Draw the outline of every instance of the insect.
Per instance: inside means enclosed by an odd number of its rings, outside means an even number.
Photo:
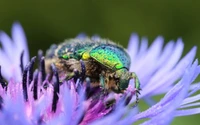
[[[107,39],[97,39],[97,40],[86,38],[84,39],[70,39],[58,45],[52,45],[47,52],[46,57],[46,63],[55,63],[59,73],[59,77],[64,80],[65,79],[69,79],[74,78],[75,74],[84,75],[84,77],[89,77],[93,86],[99,86],[106,90],[111,91],[118,93],[123,93],[127,88],[129,84],[130,79],[134,79],[135,83],[135,88],[134,92],[136,93],[136,101],[138,101],[138,96],[140,88],[140,83],[137,76],[134,72],[129,72],[130,64],[130,57],[124,48]]]

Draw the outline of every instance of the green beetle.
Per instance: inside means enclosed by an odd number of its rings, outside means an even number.
[[[130,64],[130,57],[124,48],[107,39],[99,39],[93,40],[95,39],[84,38],[86,39],[69,39],[57,46],[55,45],[51,46],[46,55],[46,61],[47,65],[53,61],[58,69],[60,78],[69,79],[73,78],[75,74],[74,69],[81,73],[83,68],[80,59],[84,63],[85,71],[85,76],[90,78],[93,86],[99,86],[106,90],[111,91],[118,93],[123,93],[126,88],[128,87],[130,79],[135,79],[135,88],[134,92],[136,92],[137,102],[138,100],[138,96],[140,88],[140,83],[137,76],[134,72],[129,72]]]

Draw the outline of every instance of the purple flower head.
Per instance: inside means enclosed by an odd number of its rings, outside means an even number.
[[[0,125],[15,125],[13,124],[27,125],[85,125],[89,124],[94,125],[110,124],[121,125],[130,125],[145,118],[147,120],[141,124],[146,125],[152,124],[165,125],[170,124],[173,119],[179,116],[191,115],[200,113],[200,104],[198,101],[200,98],[200,94],[195,94],[200,88],[200,83],[193,83],[200,72],[200,68],[197,60],[193,61],[196,53],[196,47],[193,47],[186,55],[181,58],[184,45],[181,39],[179,39],[175,42],[171,41],[163,47],[164,39],[161,37],[157,37],[151,46],[148,48],[148,41],[145,37],[140,40],[136,34],[132,34],[127,50],[131,57],[131,72],[136,72],[140,80],[142,90],[139,98],[144,100],[149,106],[148,110],[140,111],[138,106],[135,106],[135,94],[130,91],[134,89],[134,80],[131,80],[125,93],[117,94],[113,92],[106,93],[99,87],[91,87],[91,83],[89,78],[83,79],[77,76],[73,79],[69,80],[60,81],[59,75],[55,65],[51,64],[53,75],[50,75],[45,72],[45,59],[41,51],[38,52],[38,56],[29,60],[29,54],[25,35],[20,23],[14,23],[12,30],[12,39],[5,32],[0,32],[0,41],[2,45],[2,49],[0,51],[0,63],[1,67],[0,78]],[[166,95],[161,100],[157,102],[152,99],[153,96],[164,94]],[[39,61],[38,68],[34,70],[33,66],[36,61]],[[91,39],[98,40],[100,36],[93,36]],[[82,34],[76,38],[82,39],[86,36]],[[13,51],[15,55],[13,57]]]

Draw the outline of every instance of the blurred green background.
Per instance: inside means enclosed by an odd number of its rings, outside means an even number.
[[[37,2],[32,0],[24,1],[4,1],[0,0],[0,29],[10,33],[11,26],[14,21],[18,21],[22,24],[27,36],[29,48],[31,52],[31,56],[36,55],[39,48],[45,50],[53,43],[62,42],[64,39],[74,37],[78,34],[83,32],[89,35],[99,34],[101,37],[105,37],[120,43],[125,47],[126,47],[131,33],[135,32],[142,36],[147,36],[150,42],[154,40],[158,35],[162,35],[165,39],[166,44],[168,40],[175,40],[180,37],[182,37],[185,44],[185,48],[184,52],[188,52],[194,45],[200,46],[200,1],[179,0],[157,1],[154,0],[150,1],[126,1],[114,0],[116,1],[96,0],[66,1],[44,1]],[[175,119],[172,124],[175,125],[185,125],[190,124],[195,125],[199,125],[200,121],[200,115],[196,115],[194,116],[189,116]],[[200,52],[198,49],[197,57],[200,57]]]

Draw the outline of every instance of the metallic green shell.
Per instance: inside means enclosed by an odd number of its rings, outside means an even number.
[[[101,45],[100,45],[94,48],[90,51],[90,56],[102,64],[112,69],[118,69],[125,68],[129,69],[130,65],[130,58],[128,54],[126,53],[124,49],[118,46],[109,44],[103,44]]]
[[[95,46],[95,42],[90,41],[92,40],[86,39],[83,41],[79,39],[69,39],[71,40],[67,40],[63,43],[59,45],[57,51],[56,49],[55,55],[59,57],[60,58],[62,58],[64,54],[68,53],[72,53],[73,54],[73,58],[78,59],[78,60],[82,58],[81,57],[82,53],[83,53],[94,46]]]
[[[72,57],[70,57],[78,60],[82,59],[82,54],[87,51],[88,52],[89,50],[89,54],[91,58],[92,58],[101,64],[109,68],[114,70],[116,69],[125,68],[129,69],[130,65],[130,58],[126,51],[120,46],[109,40],[105,39],[94,40],[86,38],[87,39],[70,39],[65,41],[65,42],[60,44],[55,51],[55,56],[57,56],[59,58],[63,58],[63,55],[68,54],[70,53]]]
[[[58,45],[57,49],[55,51],[55,56],[56,56],[60,58],[62,58],[64,54],[68,53],[72,53],[74,56],[73,58],[77,59],[81,59],[82,58],[82,54],[86,51],[87,51],[99,45],[104,44],[115,44],[115,43],[108,41],[110,40],[102,39],[98,40],[94,40],[87,38],[83,39],[72,39],[64,40],[66,41]]]

